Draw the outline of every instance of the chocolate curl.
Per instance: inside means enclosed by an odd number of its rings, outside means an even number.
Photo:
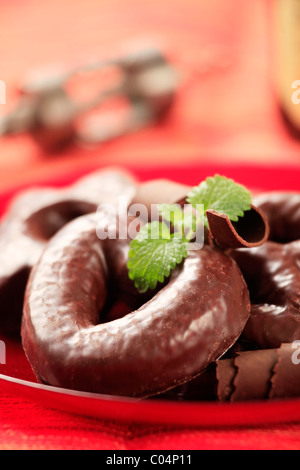
[[[300,397],[300,368],[299,357],[300,345],[296,346],[295,343],[284,344],[283,343],[278,351],[278,360],[274,370],[274,374],[271,380],[272,386],[270,392],[270,398],[283,398]]]
[[[245,212],[243,217],[240,217],[237,222],[231,222],[227,215],[219,213],[214,210],[207,210],[206,214],[207,216],[210,231],[209,240],[212,245],[216,245],[222,249],[237,248],[248,248],[260,246],[268,239],[269,233],[269,227],[266,216],[264,214],[260,209],[252,205],[251,204],[251,209]]]
[[[276,350],[261,350],[257,351],[251,351],[240,353],[237,356],[235,360],[235,365],[237,368],[237,374],[234,380],[234,391],[230,398],[231,402],[260,399],[267,399],[268,397],[270,386],[270,381],[273,369],[278,357]]]
[[[218,383],[217,390],[218,399],[223,402],[225,401],[229,401],[234,389],[233,386],[233,382],[237,372],[237,370],[234,364],[234,358],[226,359],[217,361],[216,375]]]
[[[218,397],[219,401],[241,402],[243,401],[285,398],[300,397],[300,364],[297,358],[297,351],[292,342],[288,344],[282,344],[280,348],[263,350],[239,352],[235,358],[217,361],[217,367],[216,374],[218,382]]]

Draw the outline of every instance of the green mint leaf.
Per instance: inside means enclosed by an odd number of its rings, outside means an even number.
[[[196,233],[197,226],[199,222],[199,217],[195,215],[197,214],[190,212],[186,212],[183,217],[182,220],[177,223],[176,228],[180,234],[181,234],[185,237],[187,241],[190,241],[194,235],[195,231]],[[176,238],[176,231],[174,235]]]
[[[186,239],[180,238],[176,238],[170,231],[167,225],[163,222],[157,221],[144,225],[136,237],[130,242],[129,259],[127,264],[129,271],[129,278],[134,281],[136,287],[141,293],[145,292],[149,289],[155,289],[158,282],[164,282],[164,279],[170,275],[171,270],[185,258],[188,256]]]
[[[185,237],[186,241],[190,241],[197,229],[198,224],[203,221],[203,214],[201,214],[202,204],[199,212],[193,209],[193,211],[189,210],[182,210],[182,207],[178,204],[159,204],[159,212],[164,220],[168,222],[173,226],[175,230],[174,237]]]
[[[183,219],[183,212],[180,205],[178,204],[159,204],[158,209],[163,219],[169,222],[175,227],[178,223],[181,224]]]
[[[209,177],[198,186],[192,189],[187,198],[187,202],[190,203],[194,208],[198,204],[204,204],[204,215],[208,209],[211,209],[228,216],[231,221],[237,221],[239,217],[243,216],[245,211],[250,210],[251,202],[251,194],[245,187],[228,178],[216,174],[214,177]],[[205,215],[203,222],[208,228],[208,223]]]
[[[171,236],[169,228],[164,222],[154,221],[155,222],[148,223],[141,227],[140,231],[137,234],[134,240],[132,241],[144,242],[142,241],[148,240],[153,241],[151,240],[164,239],[162,240],[171,238]]]

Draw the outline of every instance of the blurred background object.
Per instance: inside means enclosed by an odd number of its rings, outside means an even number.
[[[21,133],[29,133],[42,148],[49,152],[59,151],[68,144],[78,142],[90,144],[99,144],[135,131],[146,125],[157,122],[164,118],[173,103],[176,90],[176,72],[159,51],[152,49],[139,50],[117,57],[80,64],[70,69],[51,71],[47,69],[33,72],[26,82],[19,86],[21,97],[12,111],[1,117],[0,124],[0,136],[13,135]],[[112,101],[119,100],[119,106],[115,106],[111,112],[115,119],[107,120],[107,113],[103,115],[100,121],[94,117],[92,126],[88,114],[96,110],[102,115],[102,105]],[[81,87],[89,90],[89,99],[77,96],[78,89],[72,85],[70,94],[69,85],[81,75]],[[92,71],[97,73],[92,84],[86,78],[86,74],[90,75]],[[84,126],[82,122],[82,116],[86,117]],[[102,83],[107,74],[106,80]]]
[[[90,61],[122,56],[129,50],[143,50],[149,47],[159,50],[170,64],[178,71],[179,79],[175,100],[166,118],[161,122],[155,122],[100,145],[72,145],[50,155],[28,135],[5,136],[0,141],[0,190],[13,183],[25,183],[46,174],[65,172],[74,167],[84,168],[87,161],[95,165],[117,164],[134,165],[179,165],[183,163],[219,161],[237,163],[248,162],[277,164],[282,162],[298,165],[300,161],[300,143],[290,133],[284,121],[276,84],[278,70],[274,64],[279,49],[275,39],[274,13],[278,5],[277,0],[178,0],[59,0],[44,2],[37,0],[0,0],[0,79],[6,83],[6,105],[0,105],[0,116],[12,112],[19,98],[18,89],[31,71],[51,66],[64,69]],[[102,120],[91,121],[96,142],[103,127],[115,118],[113,111]]]

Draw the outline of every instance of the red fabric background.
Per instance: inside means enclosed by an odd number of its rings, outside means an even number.
[[[24,400],[13,400],[10,396],[0,395],[1,415],[0,422],[1,426],[0,449],[51,450],[55,449],[72,450],[89,449],[110,450],[215,450],[277,450],[299,450],[300,440],[300,424],[245,428],[232,428],[228,427],[219,429],[187,428],[181,428],[162,426],[134,425],[103,421],[57,412]]]
[[[15,102],[17,85],[27,72],[33,68],[54,63],[68,63],[118,50],[128,44],[154,43],[163,49],[181,72],[182,80],[175,105],[167,121],[161,126],[154,126],[92,150],[71,147],[58,155],[49,156],[42,152],[28,136],[11,137],[0,140],[0,189],[4,190],[16,184],[28,184],[33,180],[85,168],[87,163],[94,166],[112,164],[151,165],[156,168],[162,165],[172,165],[172,171],[184,162],[252,162],[273,164],[288,163],[298,166],[300,160],[299,143],[291,138],[282,121],[274,90],[272,62],[273,45],[270,20],[273,1],[254,0],[250,2],[246,0],[162,0],[101,0],[56,0],[49,2],[34,0],[16,0],[12,2],[0,0],[0,79],[7,82],[7,106],[1,106],[0,112],[6,112]],[[57,411],[0,392],[0,449],[263,449],[300,449],[300,423],[249,428],[186,429],[163,426],[126,424],[86,418]]]

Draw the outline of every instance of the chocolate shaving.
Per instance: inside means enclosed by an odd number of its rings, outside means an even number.
[[[293,342],[288,344],[282,344],[278,351],[278,360],[274,369],[274,374],[271,380],[272,386],[269,397],[272,398],[284,398],[299,397],[300,393],[300,364],[295,361],[297,350],[293,345]],[[298,350],[300,349],[298,345]]]
[[[260,246],[268,239],[269,233],[269,227],[266,216],[264,214],[260,209],[252,205],[251,204],[251,209],[245,212],[243,217],[240,217],[237,222],[231,222],[227,215],[219,213],[217,211],[209,209],[206,213],[210,231],[210,243],[216,245],[222,249],[237,248],[248,248]]]
[[[246,351],[238,353],[236,357],[231,359],[222,359],[217,362],[217,367],[216,374],[218,382],[218,399],[221,401],[239,402],[243,401],[282,398],[300,397],[300,365],[297,361],[293,360],[296,350],[292,343],[287,344],[283,344],[277,349],[271,349],[252,351]]]
[[[278,358],[276,350],[270,350],[249,351],[238,354],[235,360],[235,365],[237,368],[237,373],[234,382],[234,391],[230,399],[231,402],[260,399],[264,399],[268,398],[270,386],[270,379],[272,375],[273,368]]]
[[[218,383],[217,392],[218,397],[220,401],[229,401],[233,391],[233,382],[237,371],[234,363],[234,359],[232,358],[230,359],[225,359],[217,361],[216,375]]]

